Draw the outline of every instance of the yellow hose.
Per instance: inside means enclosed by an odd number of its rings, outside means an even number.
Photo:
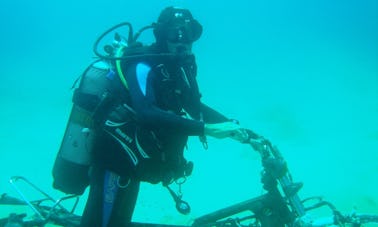
[[[122,60],[118,59],[115,61],[116,65],[117,72],[122,83],[124,85],[126,89],[128,89],[128,85],[122,70],[121,63],[121,61]],[[121,47],[119,48],[118,48],[116,53],[116,57],[119,58],[123,56],[123,52],[125,48],[126,47]]]

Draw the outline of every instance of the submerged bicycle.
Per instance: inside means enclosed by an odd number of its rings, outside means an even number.
[[[191,225],[185,226],[200,227],[338,227],[343,227],[347,226],[354,227],[360,227],[370,223],[378,225],[378,214],[365,214],[354,212],[347,214],[341,213],[333,204],[318,197],[313,197],[302,200],[298,195],[298,191],[300,190],[303,184],[294,182],[287,166],[286,162],[278,149],[267,140],[261,137],[257,137],[250,130],[249,139],[244,142],[250,144],[252,148],[260,153],[263,169],[261,177],[261,181],[266,192],[262,195],[248,200],[219,210],[200,217],[196,218]],[[25,214],[11,214],[7,217],[0,219],[0,226],[10,227],[33,226],[44,226],[48,223],[52,223],[59,226],[74,227],[79,226],[80,220],[80,216],[74,214],[79,197],[75,195],[70,195],[56,200],[23,177],[16,176],[10,179],[10,183],[19,195],[21,199],[19,199],[3,194],[0,199],[0,204],[17,205],[27,205],[33,210],[34,214],[30,218]],[[25,182],[44,196],[42,199],[33,201],[28,200],[16,185],[19,180]],[[322,207],[328,207],[330,211],[330,215],[326,217],[316,218],[312,217],[309,212]],[[139,223],[131,223],[129,227],[184,227],[184,225],[170,225]],[[189,205],[179,197],[175,197],[176,206],[179,210]],[[75,200],[73,207],[69,210],[62,205],[61,202],[70,199]],[[49,202],[53,205],[44,205],[45,202]]]

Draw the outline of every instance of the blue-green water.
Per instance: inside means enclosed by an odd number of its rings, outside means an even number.
[[[280,1],[276,0],[260,1],[239,0],[233,1],[115,1],[36,1],[16,0],[0,2],[0,101],[1,105],[0,152],[0,192],[13,193],[6,180],[13,175],[25,176],[56,197],[62,195],[51,187],[51,169],[69,114],[72,83],[93,58],[92,45],[98,35],[109,27],[122,21],[129,21],[139,28],[154,21],[165,6],[174,5],[188,7],[204,27],[203,37],[194,45],[199,68],[199,81],[204,101],[230,117],[239,119],[242,124],[265,136],[278,146],[286,159],[294,178],[305,183],[301,196],[322,195],[346,212],[356,207],[359,211],[378,211],[378,27],[377,0],[302,1],[298,0]],[[184,187],[184,196],[192,205],[192,214],[186,217],[177,214],[168,193],[159,186],[143,185],[134,219],[166,223],[187,223],[190,219],[223,206],[258,195],[262,192],[259,178],[260,166],[258,155],[245,146],[228,140],[209,139],[210,147],[206,152],[196,139],[190,141],[187,157],[195,162],[195,171]],[[83,196],[81,208],[86,200]]]

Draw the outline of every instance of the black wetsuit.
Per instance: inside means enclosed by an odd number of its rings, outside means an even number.
[[[214,110],[200,102],[200,95],[196,81],[196,67],[194,56],[190,56],[184,59],[173,59],[157,61],[150,60],[129,62],[122,65],[123,71],[128,87],[115,86],[113,96],[117,96],[113,105],[104,110],[105,117],[102,121],[101,132],[96,144],[94,165],[91,172],[91,184],[89,198],[82,219],[82,226],[126,226],[131,220],[139,188],[139,182],[144,181],[152,183],[162,182],[166,184],[175,179],[185,175],[185,167],[187,163],[183,155],[183,151],[186,145],[188,136],[201,136],[204,132],[204,123],[217,123],[229,120]],[[121,85],[118,77],[114,79],[116,84]]]

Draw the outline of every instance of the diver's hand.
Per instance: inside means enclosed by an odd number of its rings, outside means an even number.
[[[218,123],[214,124],[205,124],[205,128],[204,129],[205,135],[211,136],[220,139],[226,138],[228,137],[236,140],[242,142],[248,139],[248,134],[246,130],[239,125],[234,122],[229,121],[231,122]]]

